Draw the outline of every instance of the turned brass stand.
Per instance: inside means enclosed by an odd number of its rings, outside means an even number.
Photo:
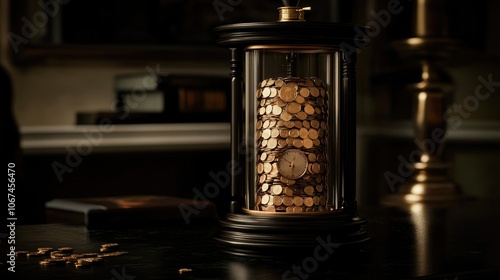
[[[419,150],[415,150],[411,156],[415,161],[413,165],[414,171],[413,176],[403,183],[396,193],[384,198],[383,203],[388,204],[398,204],[402,205],[422,202],[426,203],[459,201],[465,198],[460,189],[447,175],[449,166],[441,160],[446,134],[446,122],[445,117],[447,104],[446,99],[453,89],[453,83],[439,65],[442,60],[451,56],[461,44],[457,41],[447,37],[447,33],[444,1],[418,0],[415,4],[414,37],[395,42],[394,46],[403,57],[415,59],[421,64],[421,79],[419,83],[409,85],[409,90],[414,96],[414,119],[415,141]]]

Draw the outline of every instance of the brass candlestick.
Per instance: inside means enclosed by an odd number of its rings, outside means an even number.
[[[402,56],[418,60],[421,66],[421,79],[419,83],[409,85],[410,92],[414,95],[414,124],[415,140],[418,149],[409,156],[415,161],[413,164],[414,172],[413,176],[403,183],[396,194],[388,196],[384,202],[391,204],[395,203],[402,204],[421,202],[433,202],[456,201],[464,198],[458,185],[453,182],[447,175],[449,165],[441,160],[443,152],[446,132],[446,99],[453,89],[453,83],[440,66],[442,60],[451,56],[459,46],[459,42],[448,37],[447,19],[445,15],[445,1],[438,1],[420,0],[415,3],[414,37],[395,42],[394,46]]]

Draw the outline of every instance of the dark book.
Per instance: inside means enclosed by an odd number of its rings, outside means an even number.
[[[153,225],[157,226],[175,224],[189,224],[192,222],[201,222],[212,221],[216,219],[216,212],[215,205],[209,202],[198,202],[195,204],[192,199],[188,199],[164,196],[143,195],[139,196],[128,196],[85,198],[74,198],[56,199],[46,202],[46,215],[47,223],[58,223],[79,224],[86,225],[88,229],[106,228],[148,226]]]

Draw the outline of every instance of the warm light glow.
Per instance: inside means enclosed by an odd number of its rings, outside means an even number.
[[[416,181],[418,182],[422,182],[426,180],[427,179],[427,175],[425,173],[422,173],[418,174],[415,178]]]
[[[418,195],[412,194],[408,194],[404,196],[406,201],[411,203],[412,202],[418,202],[422,200],[422,198]]]
[[[421,156],[421,162],[428,162],[430,159],[430,157],[426,154],[425,154]]]
[[[422,204],[419,203],[411,205],[410,209],[412,213],[417,214],[415,213],[419,213],[421,212],[423,208]]]
[[[414,37],[416,38],[410,38],[405,41],[410,45],[417,45],[422,43],[424,41],[420,38]]]
[[[414,185],[411,189],[411,193],[416,195],[420,195],[424,194],[425,190],[423,185],[421,184],[418,184]]]

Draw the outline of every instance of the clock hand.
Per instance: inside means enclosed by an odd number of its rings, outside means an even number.
[[[282,159],[286,161],[291,164],[294,164],[292,162],[283,157]]]

